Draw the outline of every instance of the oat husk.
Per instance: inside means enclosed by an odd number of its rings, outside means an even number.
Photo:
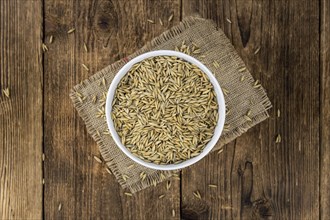
[[[175,172],[153,170],[139,165],[134,162],[125,155],[116,145],[107,131],[107,124],[104,117],[96,117],[100,108],[99,100],[107,90],[116,73],[127,61],[143,53],[154,50],[165,49],[173,50],[181,46],[181,42],[185,41],[186,46],[194,47],[193,43],[199,46],[199,54],[190,54],[202,62],[215,74],[221,86],[229,91],[225,97],[227,110],[226,124],[231,126],[225,130],[213,151],[219,151],[222,146],[233,140],[245,132],[250,128],[269,117],[267,110],[272,106],[264,90],[261,85],[255,86],[255,81],[245,66],[242,60],[238,55],[233,46],[225,35],[222,30],[218,30],[214,22],[197,17],[188,17],[179,24],[157,37],[133,54],[108,66],[80,84],[76,85],[70,94],[72,100],[76,109],[85,122],[88,131],[98,144],[104,161],[111,170],[123,188],[127,188],[133,193],[156,184],[165,180]],[[93,102],[92,98],[83,100],[77,95],[77,91],[85,97],[97,97],[96,103]],[[106,86],[99,86],[102,82],[103,77],[106,82]],[[143,171],[147,176],[142,180],[140,175]],[[123,175],[129,175],[130,178],[123,179]],[[241,75],[245,75],[244,81],[241,81]],[[218,65],[214,68],[214,60]],[[245,114],[251,109],[249,116]]]

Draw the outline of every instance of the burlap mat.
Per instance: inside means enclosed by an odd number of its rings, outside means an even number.
[[[204,63],[215,75],[224,91],[227,109],[226,124],[223,133],[214,150],[218,150],[224,145],[237,137],[256,124],[264,120],[268,117],[267,109],[271,108],[271,104],[264,90],[258,82],[254,80],[228,39],[222,31],[217,29],[215,23],[211,21],[196,17],[190,17],[183,20],[179,25],[174,27],[157,37],[133,54],[110,65],[81,83],[75,86],[70,95],[75,107],[85,122],[88,131],[97,143],[104,160],[111,170],[123,188],[129,188],[131,192],[135,192],[158,183],[171,176],[174,172],[167,172],[152,170],[137,164],[127,157],[121,151],[116,145],[110,135],[107,126],[104,115],[105,95],[113,78],[120,68],[127,62],[138,55],[148,51],[162,49],[174,50],[176,46],[180,46],[183,40],[188,47],[193,43],[199,46],[201,53],[193,56]],[[147,174],[146,178],[141,178],[141,172]]]

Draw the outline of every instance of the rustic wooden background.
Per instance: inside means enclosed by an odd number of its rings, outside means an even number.
[[[0,207],[0,219],[180,219],[329,219],[330,213],[330,51],[330,1],[325,0],[109,0],[0,0]],[[113,176],[109,175],[104,167],[93,160],[93,155],[99,155],[98,148],[86,131],[84,124],[73,107],[68,94],[72,87],[107,65],[130,54],[171,26],[178,24],[181,19],[197,12],[205,18],[213,19],[224,31],[256,79],[260,80],[266,89],[274,107],[270,111],[271,117],[225,147],[221,154],[212,154],[198,164],[181,172],[181,180],[172,180],[171,190],[166,192],[165,183],[140,192],[132,197],[127,197]],[[160,17],[166,25],[147,23],[147,18],[157,21]],[[199,189],[203,200],[196,200],[191,193]],[[281,133],[282,143],[274,144],[274,136]],[[44,41],[49,50],[43,54],[41,45]],[[1,90],[6,88],[11,91],[8,99]],[[82,62],[90,67],[89,73],[82,68]],[[169,23],[165,20],[174,13],[173,21]],[[207,184],[217,184],[218,188],[209,188]],[[70,28],[75,28],[75,33],[67,34]],[[55,36],[51,45],[48,41],[51,35]],[[275,116],[278,108],[281,112],[281,117]],[[88,46],[88,52],[84,51],[83,42]],[[158,199],[159,194],[167,194],[163,199]],[[259,53],[253,53],[260,47]],[[172,217],[173,208],[176,214]],[[44,153],[45,161],[41,161]]]

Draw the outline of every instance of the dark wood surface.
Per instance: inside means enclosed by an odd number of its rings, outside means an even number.
[[[42,23],[43,19],[42,14],[42,3],[39,1],[0,1],[0,219],[12,219],[19,218],[40,219],[42,216],[42,150],[43,146],[42,141],[43,128],[42,123],[43,101],[43,80],[42,51],[40,46],[43,36]],[[3,90],[9,88],[9,98],[4,94]]]
[[[330,125],[330,3],[326,0],[256,0],[163,0],[159,1],[143,0],[0,0],[0,7],[0,187],[0,219],[210,219],[328,219],[330,207]],[[171,179],[171,189],[166,191],[166,183],[144,190],[131,197],[127,197],[113,176],[108,174],[104,166],[92,159],[94,155],[100,156],[97,146],[87,132],[85,126],[72,105],[68,95],[71,88],[107,65],[130,54],[171,26],[178,24],[183,17],[198,13],[203,17],[213,19],[229,38],[255,78],[262,82],[273,105],[269,119],[253,128],[233,142],[225,146],[222,154],[213,153],[197,164],[182,171],[181,180]],[[275,144],[275,138],[279,133],[283,139],[281,143]],[[10,98],[6,97],[1,90],[10,88]],[[199,201],[193,194],[198,190],[203,198]],[[47,45],[48,51],[42,53],[42,41]],[[172,22],[165,21],[172,13],[174,17]],[[163,27],[158,23],[159,17],[165,22]],[[147,23],[147,19],[155,20],[156,24]],[[90,70],[86,71],[81,64],[87,65]],[[208,184],[215,184],[218,188],[210,188]],[[84,51],[84,42],[87,46],[89,52]],[[53,35],[53,42],[49,43],[49,37]],[[75,27],[73,34],[66,33]],[[279,109],[282,116],[276,117]],[[165,193],[164,199],[157,197]],[[42,163],[43,153],[46,159]]]
[[[45,5],[45,41],[48,42],[48,38],[53,34],[54,42],[49,47],[49,51],[44,54],[44,127],[44,150],[46,157],[46,161],[44,165],[45,184],[44,191],[44,215],[46,219],[60,218],[81,219],[92,217],[107,219],[111,217],[115,219],[137,219],[141,218],[152,219],[165,219],[173,208],[179,214],[180,206],[180,181],[173,182],[169,195],[160,200],[156,199],[161,194],[165,193],[166,189],[164,185],[146,190],[131,198],[126,196],[114,177],[109,175],[103,167],[93,159],[93,155],[100,157],[97,145],[87,133],[85,125],[73,107],[68,95],[73,86],[92,75],[98,70],[117,60],[130,54],[164,30],[160,25],[151,25],[145,22],[147,18],[157,19],[159,15],[166,18],[170,13],[179,14],[179,2],[164,1],[160,4],[154,4],[144,1],[108,1],[46,0]],[[81,64],[87,65],[91,71],[86,71]],[[67,34],[68,30],[75,28],[75,32]],[[62,210],[58,211],[58,205],[62,203]],[[175,17],[175,22],[179,23],[179,17]],[[88,53],[84,49],[84,41],[87,47]]]
[[[226,33],[256,79],[260,80],[266,89],[273,106],[270,112],[271,118],[260,125],[255,127],[224,149],[223,155],[211,155],[205,160],[191,169],[183,170],[183,196],[191,196],[191,187],[200,187],[205,197],[204,201],[210,209],[203,216],[215,219],[238,218],[248,219],[274,217],[281,219],[317,219],[319,215],[319,118],[320,110],[319,81],[320,75],[319,68],[319,3],[315,1],[221,1],[216,2],[207,0],[194,1],[186,0],[183,5],[183,12],[187,15],[197,11],[204,17],[214,19]],[[216,191],[207,187],[208,182],[217,182],[220,187]],[[281,143],[275,144],[274,137],[279,134],[283,137]],[[276,116],[278,108],[281,113],[281,117]],[[190,199],[185,206],[190,206]],[[259,52],[254,54],[259,47]]]
[[[330,214],[330,149],[330,1],[322,1],[320,5],[321,9],[321,22],[320,29],[321,27],[320,56],[320,67],[321,79],[320,96],[320,105],[321,109],[320,126],[320,169],[320,216],[323,220],[329,218]]]

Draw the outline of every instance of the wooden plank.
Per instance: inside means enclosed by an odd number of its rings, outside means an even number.
[[[239,218],[247,219],[256,218],[297,219],[319,219],[319,213],[319,110],[319,63],[319,2],[306,0],[300,1],[250,1],[238,0],[234,1],[224,0],[183,0],[183,15],[185,16],[198,12],[204,17],[210,18],[217,22],[218,26],[224,30],[256,79],[260,80],[266,89],[274,107],[271,111],[271,118],[252,129],[225,148],[221,155],[212,154],[195,166],[182,172],[182,186],[183,202],[182,216],[191,215],[197,217],[214,219]],[[202,193],[202,199],[198,204],[192,196],[192,191],[197,189]],[[282,137],[282,143],[274,144],[275,138],[279,133]],[[219,186],[211,190],[206,186],[211,183]],[[278,108],[281,113],[281,117],[276,116]]]
[[[179,0],[173,1],[164,1],[152,3],[144,0],[134,1],[109,0],[93,1],[59,0],[46,0],[45,5],[45,31],[47,40],[53,35],[53,44],[48,44],[49,50],[45,56],[45,112],[44,116],[45,126],[45,134],[44,138],[46,159],[45,166],[45,219],[110,219],[167,219],[172,213],[173,208],[179,216],[180,210],[180,185],[179,181],[173,181],[170,190],[166,191],[164,184],[142,191],[131,197],[126,196],[114,177],[107,173],[104,166],[93,160],[93,155],[99,155],[98,147],[87,133],[83,122],[78,115],[69,98],[69,91],[75,85],[115,61],[128,55],[165,30],[167,25],[178,23],[180,10]],[[161,17],[166,25],[148,23],[146,19],[152,19],[157,22]],[[175,16],[171,24],[165,21],[172,12]],[[91,71],[86,71],[81,64],[87,65]],[[74,32],[70,34],[66,33],[72,28],[76,28]],[[84,49],[84,41],[87,45],[88,53]],[[162,194],[167,195],[162,199],[157,198]],[[61,203],[61,210],[57,209]]]
[[[321,104],[320,102],[321,110],[321,116],[320,120],[321,136],[320,171],[320,218],[325,220],[329,218],[330,214],[330,148],[330,48],[329,38],[330,34],[330,2],[326,0],[322,0],[321,3],[321,46],[320,50],[321,63],[320,67],[321,73],[321,90],[320,88],[321,96]]]
[[[42,85],[43,81],[41,45],[42,39],[42,1],[1,0],[0,6],[0,109],[0,219],[42,219],[42,213],[42,98]],[[9,88],[9,98],[5,96],[3,89]]]

